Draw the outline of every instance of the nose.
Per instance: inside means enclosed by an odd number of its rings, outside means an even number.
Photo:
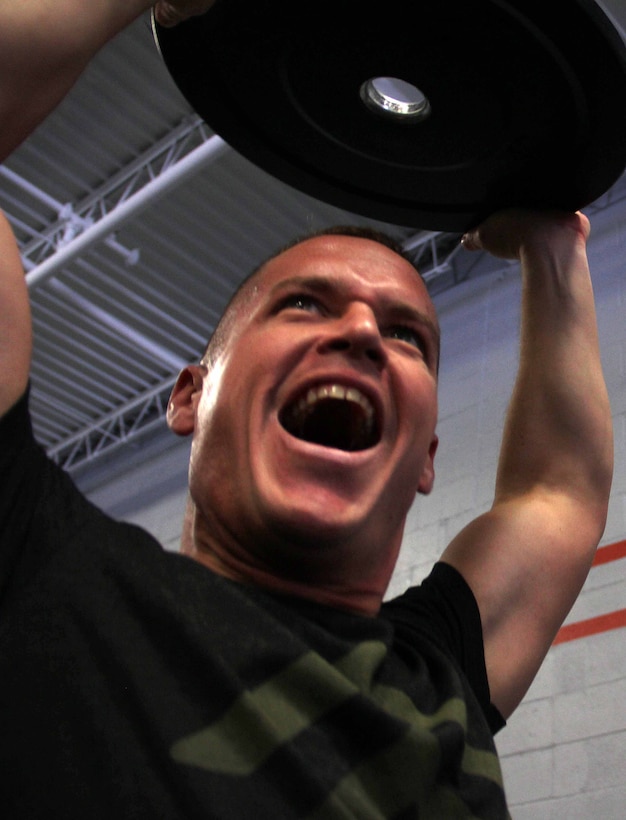
[[[342,351],[356,357],[365,357],[380,366],[384,363],[386,356],[382,338],[376,317],[369,305],[362,303],[351,303],[349,307],[328,326],[328,333],[322,344],[322,348],[326,351]]]

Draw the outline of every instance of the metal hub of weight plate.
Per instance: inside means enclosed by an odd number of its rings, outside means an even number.
[[[626,46],[595,0],[439,0],[423,4],[408,0],[388,0],[368,14],[365,5],[347,0],[322,0],[307,4],[283,0],[219,0],[209,12],[170,29],[154,25],[155,39],[171,76],[195,111],[236,151],[278,179],[322,201],[381,221],[432,230],[463,231],[499,208],[515,206],[575,210],[590,204],[611,187],[626,167]]]

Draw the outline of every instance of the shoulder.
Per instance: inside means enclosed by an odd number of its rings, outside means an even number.
[[[503,727],[504,721],[492,705],[487,677],[480,612],[473,592],[461,573],[451,565],[440,561],[423,581],[400,596],[385,603],[380,616],[393,622],[397,644],[401,651],[432,651],[439,659],[443,657],[451,669],[451,677],[458,675],[463,686],[468,685],[480,706],[493,733]]]

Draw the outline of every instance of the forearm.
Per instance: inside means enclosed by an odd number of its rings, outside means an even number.
[[[611,413],[601,365],[593,294],[586,253],[586,224],[573,215],[521,247],[523,287],[519,370],[507,418],[496,485],[496,501],[533,491],[563,493],[581,499],[586,505],[597,504],[599,514],[607,503],[612,471],[612,452]]]
[[[19,0],[0,0],[0,159],[4,159],[46,116],[58,103],[73,85],[89,61],[106,42],[151,6],[147,0]]]

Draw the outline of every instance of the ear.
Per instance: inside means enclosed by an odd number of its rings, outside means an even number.
[[[434,464],[434,460],[438,445],[438,437],[434,434],[429,447],[428,454],[418,486],[418,493],[426,495],[430,493],[434,484],[435,475]]]
[[[175,434],[182,436],[190,435],[195,430],[196,409],[202,390],[204,380],[207,370],[203,365],[189,365],[181,371],[171,393],[166,416],[168,425]]]

